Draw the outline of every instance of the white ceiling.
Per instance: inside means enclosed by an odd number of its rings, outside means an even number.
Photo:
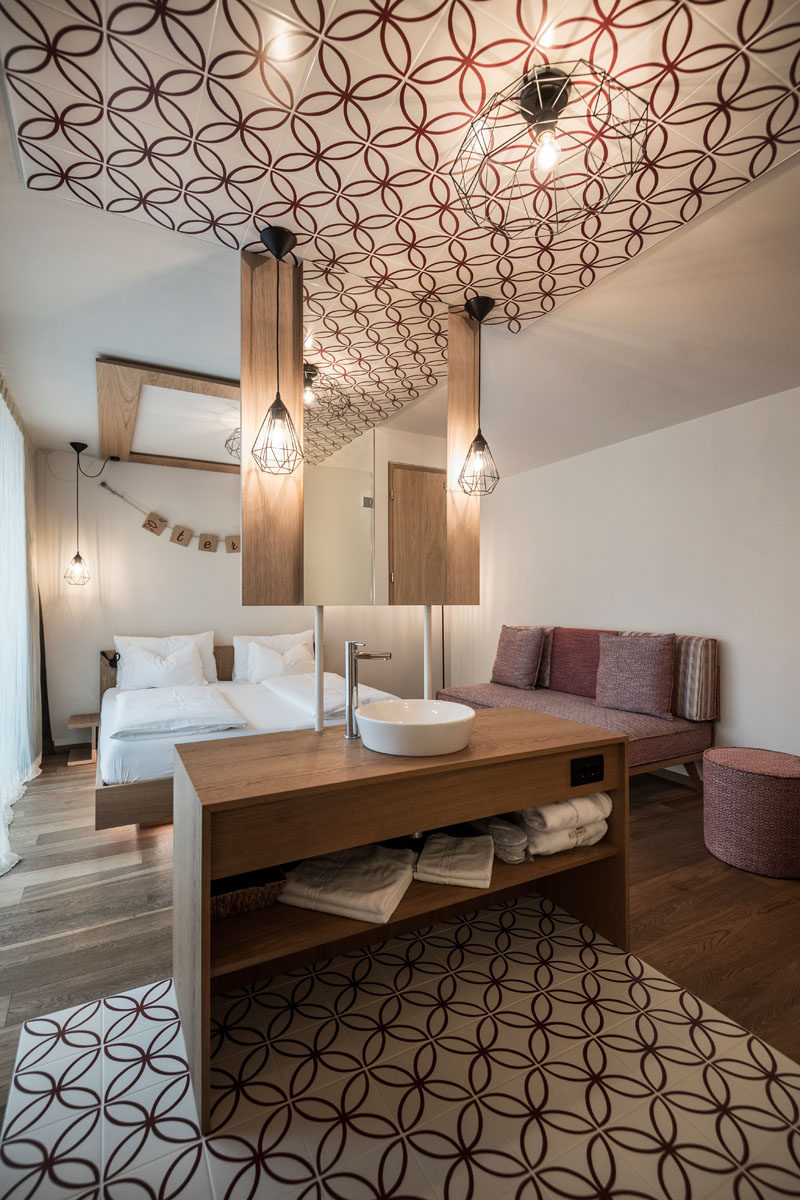
[[[483,370],[484,428],[502,471],[509,474],[799,385],[800,351],[795,324],[800,292],[800,241],[795,234],[800,165],[788,162],[515,336],[499,325],[484,329]],[[102,354],[236,379],[239,369],[239,255],[204,241],[24,189],[15,169],[5,127],[0,150],[0,215],[3,273],[0,295],[0,365],[35,441],[45,447],[65,446],[71,439],[85,439],[96,453],[98,441],[94,359]],[[442,391],[431,395],[432,424],[425,428],[423,403],[402,415],[421,432],[440,432]]]

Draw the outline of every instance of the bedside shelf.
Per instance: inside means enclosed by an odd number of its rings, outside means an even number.
[[[215,980],[259,966],[258,977],[269,977],[317,960],[385,940],[398,934],[518,895],[528,885],[533,892],[539,879],[617,856],[617,849],[605,841],[594,846],[567,851],[520,864],[507,864],[494,860],[491,887],[478,889],[449,886],[413,881],[389,922],[380,925],[277,903],[265,909],[210,923],[210,977]]]

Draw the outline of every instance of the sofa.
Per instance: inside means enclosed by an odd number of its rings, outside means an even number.
[[[523,687],[494,682],[445,687],[437,693],[438,698],[461,702],[475,709],[513,705],[628,735],[630,774],[637,774],[680,764],[685,766],[692,784],[702,786],[696,763],[714,742],[715,723],[719,718],[719,675],[717,639],[677,634],[674,642],[670,712],[668,717],[598,705],[595,698],[602,635],[659,637],[617,631],[563,627],[513,627],[518,630],[544,628],[544,643],[534,685]]]

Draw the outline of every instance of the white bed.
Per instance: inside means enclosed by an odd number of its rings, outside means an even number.
[[[102,699],[98,754],[101,778],[105,785],[129,784],[144,781],[170,779],[173,774],[174,748],[176,744],[308,728],[313,728],[314,723],[305,713],[273,695],[260,684],[222,681],[214,684],[247,723],[245,728],[231,729],[213,733],[119,740],[113,737],[119,726],[116,717],[118,689],[107,689]],[[340,717],[324,722],[328,725],[342,725],[344,720]]]

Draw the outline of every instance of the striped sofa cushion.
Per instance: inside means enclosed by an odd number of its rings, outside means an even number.
[[[719,676],[718,643],[715,638],[677,634],[676,638],[672,709],[675,714],[690,720],[701,721],[718,720],[720,707],[719,700]]]
[[[714,721],[719,719],[720,706],[718,644],[717,639],[704,636],[686,635],[676,635],[673,677],[672,709],[673,715],[696,721]],[[619,636],[642,636],[641,631],[622,631]]]

